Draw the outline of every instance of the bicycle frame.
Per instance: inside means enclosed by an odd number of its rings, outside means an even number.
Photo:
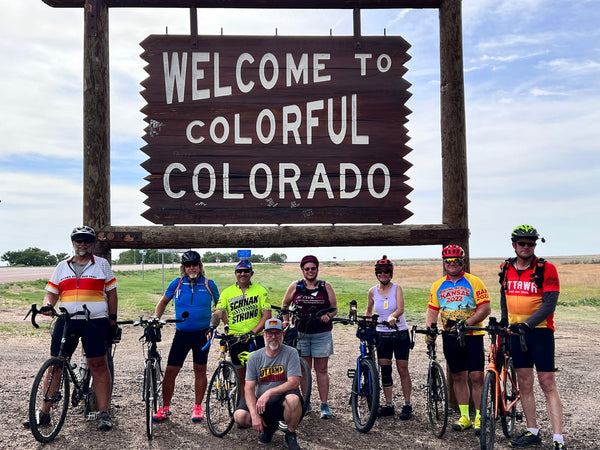
[[[494,418],[498,419],[500,415],[499,407],[501,410],[502,415],[506,416],[508,412],[517,403],[520,398],[520,392],[518,388],[516,380],[513,380],[511,375],[507,368],[507,363],[509,356],[506,346],[499,344],[502,338],[498,333],[498,335],[492,330],[488,330],[491,340],[488,357],[488,366],[486,372],[493,372],[495,375],[495,394],[497,399],[502,400],[496,402],[494,414]],[[515,398],[506,407],[505,403],[505,391],[501,388],[509,383],[513,390],[514,388]],[[504,347],[502,354],[503,360],[499,372],[496,363],[498,356],[500,347]]]

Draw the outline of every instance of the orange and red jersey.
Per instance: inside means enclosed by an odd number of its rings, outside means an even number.
[[[505,284],[504,291],[508,313],[509,324],[514,324],[523,322],[535,313],[543,305],[542,297],[544,292],[560,292],[560,287],[559,278],[556,268],[553,264],[546,261],[544,271],[544,277],[541,289],[539,289],[534,281],[534,272],[536,265],[537,257],[528,269],[524,269],[520,274],[513,265],[509,264],[505,275],[506,279]],[[537,327],[555,329],[554,320],[554,312],[537,325]]]

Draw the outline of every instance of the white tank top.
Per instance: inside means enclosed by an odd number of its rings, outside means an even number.
[[[374,292],[373,299],[374,297],[374,312],[379,315],[379,321],[387,321],[388,317],[397,309],[396,296],[396,292],[397,284],[393,283],[392,288],[387,297],[383,297],[378,291],[378,285],[374,286],[373,290]],[[408,328],[404,314],[396,320],[396,324],[399,330],[407,330]],[[377,331],[382,332],[393,332],[394,330],[383,325],[377,325]]]

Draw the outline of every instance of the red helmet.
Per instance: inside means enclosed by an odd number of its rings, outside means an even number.
[[[303,268],[305,264],[311,262],[315,264],[318,269],[319,265],[319,262],[316,256],[311,255],[307,255],[303,257],[300,263],[300,267]]]
[[[442,251],[442,258],[464,258],[465,253],[462,247],[461,247],[457,245],[449,245],[445,247],[444,247]]]
[[[386,269],[390,270],[393,275],[393,269],[394,267],[392,262],[388,259],[386,255],[383,255],[382,259],[378,260],[375,265],[375,271]]]

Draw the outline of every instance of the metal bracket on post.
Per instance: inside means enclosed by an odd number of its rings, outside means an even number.
[[[354,38],[356,39],[355,46],[357,50],[361,48],[360,40],[359,40],[361,36],[361,16],[360,9],[358,8],[354,8],[353,11],[353,30]]]
[[[190,8],[190,24],[191,44],[192,48],[196,48],[198,45],[198,33],[197,12],[197,8]]]
[[[85,19],[85,32],[88,37],[95,37],[98,31],[99,15],[98,13],[99,9],[99,3],[104,0],[86,0],[84,9]]]

